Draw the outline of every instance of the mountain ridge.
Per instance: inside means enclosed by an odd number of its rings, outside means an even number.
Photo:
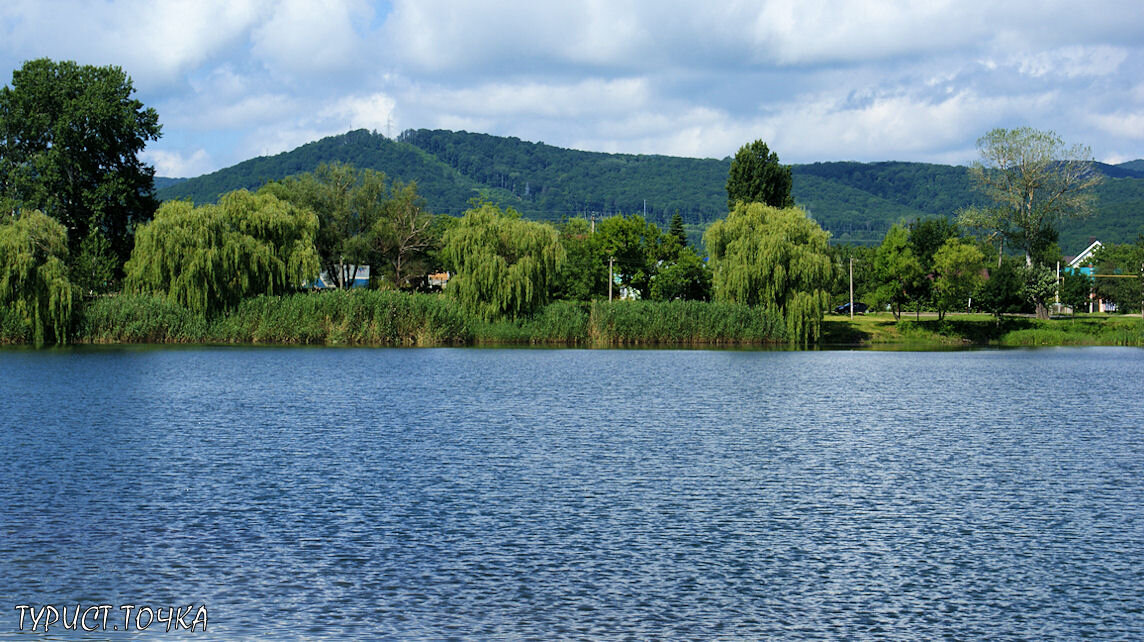
[[[474,197],[517,209],[528,218],[554,221],[575,216],[595,217],[639,213],[664,227],[676,211],[692,226],[703,226],[726,215],[725,182],[731,159],[700,159],[662,155],[618,154],[577,150],[486,134],[423,129],[406,131],[395,139],[362,129],[324,138],[275,155],[258,157],[197,177],[184,180],[156,177],[156,194],[162,200],[188,198],[197,203],[213,202],[220,194],[236,189],[257,189],[265,182],[312,170],[320,163],[338,161],[385,172],[391,180],[416,183],[431,212],[460,215]],[[792,165],[793,197],[840,243],[877,244],[892,224],[936,216],[953,217],[961,207],[984,203],[972,187],[966,167],[913,162],[889,161],[872,162],[834,161]],[[1144,159],[1111,165],[1096,162],[1095,168],[1107,177],[1098,191],[1098,217],[1085,221],[1069,221],[1061,225],[1061,248],[1098,236],[1113,242],[1128,242],[1144,231]]]

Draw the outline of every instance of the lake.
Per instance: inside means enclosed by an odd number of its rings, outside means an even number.
[[[1141,639],[1144,631],[1144,349],[1078,348],[941,352],[258,348],[243,347],[117,348],[0,351],[0,448],[0,639],[27,635],[37,614],[41,633],[50,606],[71,609],[48,633],[62,640],[124,638],[145,627],[144,636],[172,639],[478,638],[774,638]],[[170,631],[143,611],[194,606],[181,625],[203,612],[207,632]],[[103,612],[106,626],[87,633],[64,628],[78,604],[91,627]]]

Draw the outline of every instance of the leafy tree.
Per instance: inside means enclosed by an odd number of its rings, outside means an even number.
[[[680,247],[674,237],[665,238],[657,226],[648,222],[640,215],[607,217],[599,223],[595,233],[599,259],[605,266],[612,260],[613,273],[621,286],[637,290],[641,298],[649,298],[652,279],[656,272],[658,261],[668,257],[672,260]]]
[[[299,208],[268,193],[254,194],[242,190],[224,195],[219,204],[196,207],[185,201],[166,202],[158,211],[153,221],[141,227],[136,236],[136,247],[126,267],[128,285],[132,290],[157,292],[195,312],[207,314],[234,307],[245,297],[260,294],[274,295],[294,290],[318,276],[319,259],[313,243],[319,225],[316,216],[308,210]]]
[[[371,230],[371,241],[373,245],[393,269],[393,286],[400,288],[406,285],[412,263],[419,259],[424,259],[440,238],[433,236],[434,217],[424,209],[424,199],[417,195],[416,183],[398,184],[392,186],[390,198],[385,202],[381,214],[375,221]]]
[[[65,342],[73,308],[73,285],[68,281],[66,263],[68,252],[66,231],[63,225],[36,210],[25,211],[0,223],[0,303],[13,310],[31,329],[35,344],[39,346],[48,341]]]
[[[886,235],[875,255],[874,268],[879,285],[876,298],[881,302],[890,304],[896,319],[900,319],[902,306],[911,299],[911,294],[917,290],[917,283],[925,277],[921,263],[916,256],[909,241],[909,232],[901,225],[894,225]]]
[[[984,256],[975,244],[962,241],[956,237],[951,237],[933,254],[934,281],[933,285],[934,299],[938,312],[939,320],[943,320],[946,312],[952,309],[965,309],[969,299],[983,283]]]
[[[677,239],[680,247],[687,247],[688,243],[687,235],[683,219],[677,210],[673,215],[669,227],[668,234]]]
[[[457,225],[445,233],[443,256],[456,271],[447,288],[448,294],[454,297],[467,309],[489,320],[504,316],[514,318],[532,313],[550,300],[565,253],[556,230],[550,225],[522,220],[515,210],[504,211],[488,203],[483,203],[466,212]]]
[[[150,219],[158,203],[152,198],[154,169],[137,158],[147,141],[159,139],[161,129],[156,112],[130,96],[135,92],[130,78],[117,66],[100,67],[41,59],[29,61],[13,73],[11,87],[0,88],[0,196],[25,209],[39,209],[65,226],[71,257],[80,256],[80,246],[93,230],[105,236],[113,253],[118,257],[116,269],[127,259],[132,247],[134,227]]]
[[[87,235],[80,244],[79,253],[73,260],[70,272],[72,282],[85,294],[106,293],[116,289],[118,265],[118,258],[112,253],[109,241],[97,226],[91,226]]]
[[[966,226],[984,229],[1002,237],[1024,252],[1026,267],[1033,268],[1040,252],[1056,239],[1056,227],[1060,220],[1085,217],[1091,213],[1095,199],[1094,189],[1101,181],[1101,176],[1094,172],[1090,148],[1077,145],[1067,147],[1055,133],[1026,128],[994,129],[977,141],[982,159],[971,167],[971,176],[978,188],[995,204],[991,207],[966,209],[958,218]],[[1040,288],[1032,288],[1038,316],[1048,318],[1046,301]]]
[[[606,296],[608,272],[606,259],[602,259],[603,253],[599,246],[599,238],[592,233],[589,221],[578,217],[569,220],[560,226],[560,240],[567,258],[558,271],[556,298],[587,301],[597,297]]]
[[[678,252],[674,261],[660,268],[654,278],[651,286],[650,295],[651,299],[660,301],[683,300],[708,300],[711,295],[712,276],[704,263],[690,247],[686,247]]]
[[[833,266],[829,252],[828,235],[800,208],[778,208],[760,203],[738,203],[725,219],[712,224],[704,236],[713,275],[713,294],[715,299],[774,309],[783,315],[791,341],[805,342],[820,338],[822,317],[829,303],[828,291],[833,277]]]
[[[1091,299],[1091,295],[1093,291],[1093,279],[1084,273],[1076,272],[1067,272],[1062,275],[1059,292],[1060,300],[1062,304],[1071,308],[1074,312],[1081,311],[1086,311]]]
[[[1019,311],[1025,300],[1022,291],[1024,287],[1024,283],[1012,259],[1006,257],[1002,260],[1001,265],[991,270],[988,278],[978,291],[978,302],[981,308],[993,314],[999,322],[1004,313]]]
[[[765,142],[757,140],[740,148],[731,162],[726,187],[729,210],[734,209],[737,202],[751,203],[757,202],[779,208],[792,207],[794,203],[791,193],[792,182],[791,169],[780,164],[777,154],[769,149]]]
[[[1115,304],[1118,310],[1123,312],[1139,310],[1144,299],[1144,237],[1140,237],[1136,244],[1106,244],[1096,251],[1092,259],[1098,276],[1095,280],[1094,289],[1097,296]]]
[[[308,209],[317,215],[318,225],[316,247],[322,269],[337,288],[351,288],[358,266],[370,264],[377,246],[372,238],[375,233],[387,234],[390,230],[374,228],[386,209],[387,186],[385,174],[375,170],[359,170],[346,163],[321,164],[314,172],[289,177],[281,181],[266,184],[261,190],[300,207]],[[414,194],[409,205],[419,207]]]

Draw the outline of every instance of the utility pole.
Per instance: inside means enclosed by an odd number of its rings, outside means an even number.
[[[850,307],[849,309],[850,313],[850,319],[853,320],[854,314],[854,296],[853,273],[853,269],[854,261],[853,257],[850,257],[849,266],[849,273]]]
[[[613,298],[613,283],[614,279],[613,274],[613,265],[614,257],[610,257],[609,260],[609,302],[611,302]]]

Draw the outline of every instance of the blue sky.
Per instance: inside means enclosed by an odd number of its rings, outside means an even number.
[[[587,150],[723,158],[753,139],[764,139],[784,162],[904,160],[964,164],[976,159],[975,140],[993,127],[1029,126],[1056,131],[1067,143],[1089,144],[1096,159],[1114,163],[1144,157],[1144,6],[1140,1],[958,0],[816,2],[625,0],[462,2],[435,0],[356,1],[196,0],[187,2],[7,0],[0,7],[0,59],[5,85],[24,60],[41,57],[123,67],[134,80],[138,98],[159,112],[164,136],[144,152],[161,176],[195,176],[259,155],[278,153],[327,135],[363,128],[396,134],[407,128],[464,129]]]

